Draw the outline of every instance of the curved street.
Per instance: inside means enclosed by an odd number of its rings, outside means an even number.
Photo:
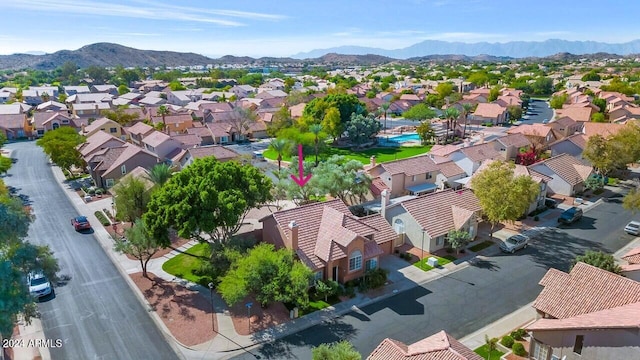
[[[70,223],[72,217],[79,215],[55,179],[44,154],[33,142],[19,142],[5,145],[17,161],[4,179],[5,183],[16,188],[32,206],[35,219],[30,227],[28,240],[34,243],[49,245],[59,261],[61,282],[55,287],[55,295],[40,302],[39,309],[46,338],[50,340],[62,339],[62,347],[49,349],[53,359],[177,359],[177,356],[119,272],[91,233],[76,233]]]

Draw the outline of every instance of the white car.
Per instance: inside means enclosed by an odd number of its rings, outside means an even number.
[[[529,241],[529,237],[525,235],[521,234],[518,234],[511,236],[499,245],[500,249],[504,252],[513,253],[517,250],[527,247]]]
[[[42,272],[33,272],[28,274],[27,279],[27,286],[28,284],[30,294],[34,297],[38,298],[46,296],[52,293],[52,287],[50,283]]]
[[[624,229],[624,231],[628,233],[629,234],[637,236],[640,234],[640,222],[636,221],[632,221],[626,225]]]

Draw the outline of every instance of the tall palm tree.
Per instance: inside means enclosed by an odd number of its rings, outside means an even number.
[[[448,107],[445,111],[444,116],[447,121],[447,128],[445,140],[445,145],[448,140],[449,136],[449,131],[452,126],[454,122],[460,115],[460,113],[458,109],[454,107]]]
[[[319,135],[322,130],[322,125],[318,124],[313,124],[309,127],[309,131],[314,134],[315,138],[314,137],[315,153],[315,165],[317,168],[318,164],[318,161]]]
[[[288,146],[288,144],[287,140],[279,138],[278,138],[271,140],[269,147],[271,149],[277,153],[278,169],[279,174],[281,170],[281,166],[282,156],[285,152]]]
[[[162,105],[158,107],[157,112],[158,115],[161,115],[162,119],[162,127],[164,131],[168,132],[167,129],[165,120],[165,116],[169,114],[169,109],[164,105]]]
[[[468,116],[471,112],[473,108],[473,105],[470,103],[463,103],[462,106],[463,110],[462,112],[464,119],[463,138],[463,140],[466,136],[466,131],[468,119]]]
[[[385,102],[381,104],[381,109],[383,110],[384,114],[384,133],[386,133],[387,125],[387,115],[390,104],[389,102]]]
[[[150,180],[155,184],[161,187],[171,178],[172,172],[171,168],[167,164],[161,163],[156,165],[150,170],[148,178]]]

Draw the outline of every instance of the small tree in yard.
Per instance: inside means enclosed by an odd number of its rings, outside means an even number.
[[[319,296],[323,296],[326,302],[328,301],[328,297],[336,294],[339,287],[339,284],[335,281],[331,280],[323,281],[318,280],[315,285],[315,291]]]
[[[458,254],[460,249],[465,247],[471,240],[471,236],[468,231],[458,230],[451,230],[448,234],[448,240],[449,244]]]
[[[436,136],[435,130],[430,122],[431,121],[423,121],[417,126],[416,130],[423,144],[426,143],[431,143]]]
[[[485,333],[485,344],[487,351],[488,356],[487,360],[491,360],[491,353],[497,349],[497,344],[499,340],[498,338],[490,338]]]
[[[125,233],[128,240],[126,241],[118,241],[115,246],[116,251],[132,256],[139,261],[142,269],[143,276],[148,278],[147,271],[147,264],[151,258],[161,247],[158,243],[149,233],[144,222],[139,218],[130,229],[127,229]]]
[[[382,128],[381,123],[376,119],[372,117],[367,117],[361,114],[353,114],[350,121],[346,124],[346,129],[349,139],[354,145],[359,146],[371,140],[373,136],[377,134]]]
[[[616,274],[620,275],[622,271],[621,267],[615,263],[615,259],[612,255],[604,253],[600,251],[588,251],[583,255],[577,256],[574,262],[574,267],[578,262],[582,262],[599,268]]]
[[[312,349],[312,360],[360,360],[362,357],[349,341],[342,341],[330,344],[322,344]]]
[[[586,189],[588,189],[594,191],[601,189],[604,187],[604,182],[603,184],[604,177],[600,177],[592,175],[585,180],[584,184]]]

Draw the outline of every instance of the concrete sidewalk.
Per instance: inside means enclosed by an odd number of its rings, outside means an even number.
[[[500,338],[505,335],[516,329],[521,328],[530,323],[536,319],[536,311],[533,307],[533,302],[532,302],[508,315],[458,340],[469,348],[473,350],[485,344],[485,335],[491,338]]]

